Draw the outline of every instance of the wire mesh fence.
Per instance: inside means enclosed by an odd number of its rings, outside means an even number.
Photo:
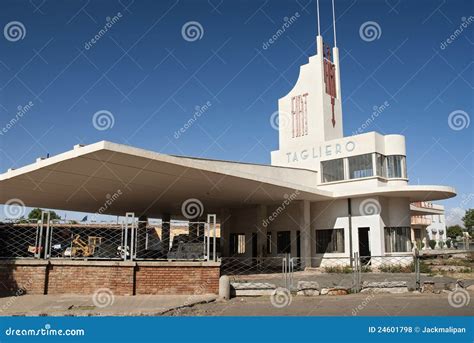
[[[27,222],[19,224],[11,223],[0,223],[0,258],[4,259],[9,258],[35,258],[35,254],[41,249],[36,245],[38,226],[37,222]]]
[[[122,223],[76,223],[48,220],[47,216],[36,222],[8,223],[0,223],[0,259],[19,258],[110,260],[137,260],[200,261],[207,260],[216,261],[220,255],[220,230],[215,221],[215,216],[206,222],[162,222],[156,225],[151,225],[146,221],[139,221],[132,215],[128,215]]]

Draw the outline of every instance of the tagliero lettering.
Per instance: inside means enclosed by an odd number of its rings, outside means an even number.
[[[326,145],[322,145],[318,147],[314,147],[309,149],[304,149],[300,151],[290,152],[286,152],[287,158],[287,162],[292,163],[306,160],[311,159],[317,159],[322,157],[326,157],[335,156],[342,153],[354,152],[356,145],[354,141],[349,141],[342,144],[339,143]]]

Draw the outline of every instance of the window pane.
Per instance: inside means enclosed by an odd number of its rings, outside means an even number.
[[[335,159],[337,160],[333,160],[325,161],[321,162],[322,170],[322,182],[327,182],[343,180],[344,178],[344,172],[343,159]]]
[[[344,253],[344,229],[329,229],[327,230],[316,230],[316,253]]]
[[[403,161],[405,157],[403,156],[387,156],[387,170],[388,178],[403,178],[405,173],[402,173],[403,167]]]
[[[278,254],[285,253],[291,253],[291,238],[290,231],[279,231],[277,234],[277,252]]]
[[[245,238],[245,234],[231,233],[229,242],[230,246],[230,253],[231,255],[238,254],[244,254],[245,252],[245,245],[246,241]]]
[[[409,227],[395,227],[393,228],[385,228],[385,249],[387,253],[398,252],[409,252],[411,249],[411,235]]]
[[[376,175],[382,177],[386,177],[386,157],[383,155],[376,153]]]
[[[373,176],[372,154],[366,154],[364,155],[356,156],[348,158],[349,168],[349,174],[351,179],[367,177]]]

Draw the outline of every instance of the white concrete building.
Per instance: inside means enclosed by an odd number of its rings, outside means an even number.
[[[317,54],[309,57],[309,62],[301,67],[298,80],[288,94],[279,99],[279,150],[271,152],[271,165],[261,165],[166,155],[108,142],[100,142],[85,146],[77,146],[72,150],[0,175],[0,203],[5,203],[14,198],[22,200],[26,205],[87,212],[96,212],[108,194],[113,194],[120,188],[123,193],[102,213],[117,215],[133,212],[138,216],[152,218],[183,219],[181,204],[192,197],[202,203],[202,215],[215,212],[221,225],[221,255],[254,258],[289,255],[300,258],[304,266],[319,266],[329,257],[339,257],[348,260],[355,253],[365,256],[389,256],[393,254],[411,254],[412,243],[416,238],[413,231],[411,203],[444,199],[456,196],[455,190],[447,186],[408,185],[405,139],[403,135],[384,135],[374,132],[344,137],[339,55],[338,47],[324,49],[322,36],[317,36]]]
[[[422,201],[424,202],[415,202],[410,205],[411,213],[412,235],[412,242],[418,242],[418,247],[420,248],[420,242],[422,243],[421,247],[425,250],[430,248],[428,242],[432,240],[436,241],[435,249],[442,248],[446,248],[445,243],[447,239],[447,229],[445,219],[445,213],[444,206],[438,204],[434,204],[430,202]]]

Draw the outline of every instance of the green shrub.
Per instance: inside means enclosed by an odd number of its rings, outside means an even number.
[[[442,250],[444,248],[445,244],[445,242],[443,241],[439,241],[439,246]]]
[[[324,267],[324,271],[327,273],[350,273],[352,272],[352,268],[349,266],[334,266],[330,267]]]
[[[448,249],[451,248],[451,239],[447,239],[446,241],[446,245]]]
[[[434,249],[436,245],[436,241],[432,239],[430,240],[429,241],[429,245],[431,249]]]

